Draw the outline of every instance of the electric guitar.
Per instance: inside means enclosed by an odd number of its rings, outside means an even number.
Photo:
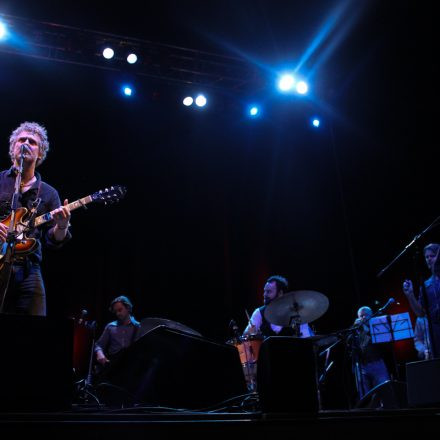
[[[34,215],[27,208],[21,207],[16,212],[14,224],[16,233],[15,239],[14,250],[16,256],[23,256],[33,252],[37,244],[37,240],[34,238],[27,237],[26,233],[31,230],[44,224],[52,220],[54,211],[49,212],[34,218]],[[83,207],[92,202],[103,203],[107,205],[118,201],[124,197],[126,193],[126,188],[120,185],[116,185],[104,189],[70,203],[67,206],[70,211]],[[0,247],[0,269],[2,268],[8,244],[4,242]],[[1,222],[9,228],[11,224],[11,214]]]

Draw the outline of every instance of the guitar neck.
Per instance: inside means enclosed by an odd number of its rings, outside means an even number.
[[[93,201],[92,197],[90,195],[83,198],[77,200],[68,204],[67,206],[70,211],[72,211],[85,206]],[[52,220],[53,218],[53,214],[55,210],[52,211],[42,215],[35,218],[34,222],[34,226],[37,227],[43,224]]]

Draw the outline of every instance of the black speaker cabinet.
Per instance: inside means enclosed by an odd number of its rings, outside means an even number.
[[[440,358],[437,359],[413,362],[406,364],[406,370],[407,384],[408,402],[409,406],[418,407],[440,406]]]
[[[134,403],[152,406],[165,406],[175,408],[201,409],[214,405],[247,392],[239,356],[235,347],[214,342],[199,336],[189,334],[163,326],[159,326],[141,337],[111,362],[99,379],[97,388],[100,400],[109,405],[134,404]]]
[[[262,411],[266,413],[314,413],[318,411],[318,400],[314,348],[311,340],[292,337],[285,337],[278,336],[267,338],[263,343],[260,350],[257,369],[258,390]]]
[[[72,363],[73,321],[66,319],[52,319],[45,317],[8,315],[0,315],[0,348],[1,352],[0,373],[0,411],[7,411],[62,410],[70,408],[72,397]]]

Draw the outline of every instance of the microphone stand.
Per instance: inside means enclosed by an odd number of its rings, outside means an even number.
[[[1,291],[0,295],[0,313],[4,313],[4,308],[6,296],[10,281],[15,252],[16,234],[16,213],[18,209],[18,203],[20,195],[20,189],[22,178],[24,154],[24,147],[22,144],[21,148],[21,152],[18,164],[18,168],[16,171],[16,176],[14,190],[11,202],[11,211],[7,237],[5,244],[6,246],[6,250],[4,256],[4,263],[0,273],[0,287]]]
[[[89,397],[93,398],[97,405],[100,405],[100,402],[98,398],[95,394],[95,390],[93,384],[93,376],[92,372],[94,355],[96,342],[96,322],[92,321],[89,325],[86,320],[81,324],[92,331],[92,339],[91,348],[89,356],[89,361],[87,375],[86,377],[77,383],[78,387],[77,392],[81,400],[86,404],[90,403]]]
[[[418,243],[421,238],[432,229],[440,224],[440,215],[428,226],[420,233],[416,235],[410,243],[406,245],[402,251],[384,268],[377,274],[378,279],[414,245],[415,250],[414,255],[414,270],[418,286],[413,287],[420,287],[416,290],[415,288],[413,293],[418,290],[422,297],[425,308],[425,315],[427,319],[428,327],[428,334],[431,342],[430,355],[435,356],[432,352],[433,346],[433,334],[431,318],[429,314],[429,304],[424,281],[423,281],[421,273],[419,261],[420,261],[420,251]],[[435,353],[437,357],[440,353]]]

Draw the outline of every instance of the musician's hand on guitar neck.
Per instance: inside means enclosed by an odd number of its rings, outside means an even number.
[[[68,207],[68,199],[64,200],[64,205],[60,207],[53,211],[52,217],[59,229],[63,230],[65,228],[69,225],[69,221],[71,216],[70,211]]]
[[[0,221],[0,244],[2,244],[6,241],[8,232],[8,227],[2,223]]]
[[[57,241],[62,241],[66,236],[70,218],[71,218],[71,214],[68,205],[68,199],[64,200],[64,205],[58,208],[52,212],[52,217],[55,223],[55,226],[53,232],[54,236]]]

